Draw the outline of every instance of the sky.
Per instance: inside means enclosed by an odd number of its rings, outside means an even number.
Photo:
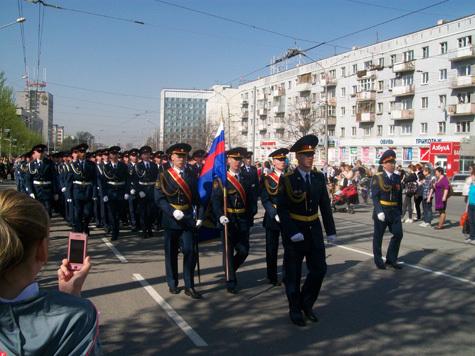
[[[43,0],[44,4],[58,6],[63,9],[20,0],[0,0],[0,27],[13,22],[20,17],[26,17],[25,22],[0,29],[0,68],[15,91],[25,90],[24,74],[28,74],[30,81],[43,80],[43,73],[46,68],[46,90],[54,95],[54,123],[65,127],[66,135],[74,135],[79,131],[88,131],[94,135],[97,141],[106,145],[131,143],[140,147],[159,124],[160,93],[163,88],[209,89],[216,84],[228,84],[237,89],[240,80],[250,81],[270,74],[269,64],[292,47],[306,50],[308,57],[317,60],[350,51],[353,46],[365,46],[436,25],[439,19],[453,20],[475,13],[475,2],[464,0],[415,0],[408,1],[360,0],[199,0]]]

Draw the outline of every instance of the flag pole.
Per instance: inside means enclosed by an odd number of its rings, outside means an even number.
[[[228,239],[228,224],[224,224],[225,250],[225,266],[226,282],[229,282],[229,261],[228,254],[229,250]],[[223,208],[224,216],[227,217],[227,173],[225,173],[224,178],[226,180],[223,184]],[[225,123],[223,115],[222,108],[221,109],[221,121],[223,124],[223,131],[224,129],[224,123]],[[226,166],[226,162],[225,163],[225,168]],[[226,160],[226,156],[225,159]]]

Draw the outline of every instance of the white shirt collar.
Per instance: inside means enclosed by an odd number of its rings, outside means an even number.
[[[305,179],[306,175],[309,174],[310,176],[311,171],[307,172],[305,172],[299,168],[297,167],[298,170],[304,179]]]
[[[173,165],[173,169],[179,174],[185,172],[182,170],[180,170],[174,166]]]
[[[38,283],[34,282],[28,286],[15,298],[11,300],[0,298],[0,302],[3,303],[12,303],[28,299],[38,294],[39,290]]]

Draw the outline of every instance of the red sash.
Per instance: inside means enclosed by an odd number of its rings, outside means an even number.
[[[278,185],[279,183],[279,176],[274,172],[273,172],[269,174],[269,177],[273,179]]]
[[[182,190],[186,196],[190,204],[192,204],[192,195],[190,190],[188,186],[182,177],[177,173],[175,169],[171,167],[171,168],[168,169],[168,171],[172,177],[176,182]]]
[[[242,199],[245,207],[247,206],[246,203],[246,196],[244,190],[242,186],[239,182],[235,177],[235,176],[227,172],[227,179],[234,185],[241,196]]]

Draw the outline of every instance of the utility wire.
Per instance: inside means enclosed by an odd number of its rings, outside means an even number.
[[[112,92],[97,90],[84,88],[73,86],[56,83],[48,82],[49,85],[55,85],[57,86],[69,88],[81,90],[90,92],[94,92],[98,93],[115,95],[120,96],[131,97],[143,99],[160,100],[160,98],[158,97],[149,97],[127,94]]]
[[[20,23],[21,34],[22,44],[23,55],[24,63],[24,75],[28,76],[27,69],[26,53],[25,38],[24,23]],[[22,0],[17,0],[18,5],[19,17],[20,18],[24,18],[23,11],[23,6]]]

